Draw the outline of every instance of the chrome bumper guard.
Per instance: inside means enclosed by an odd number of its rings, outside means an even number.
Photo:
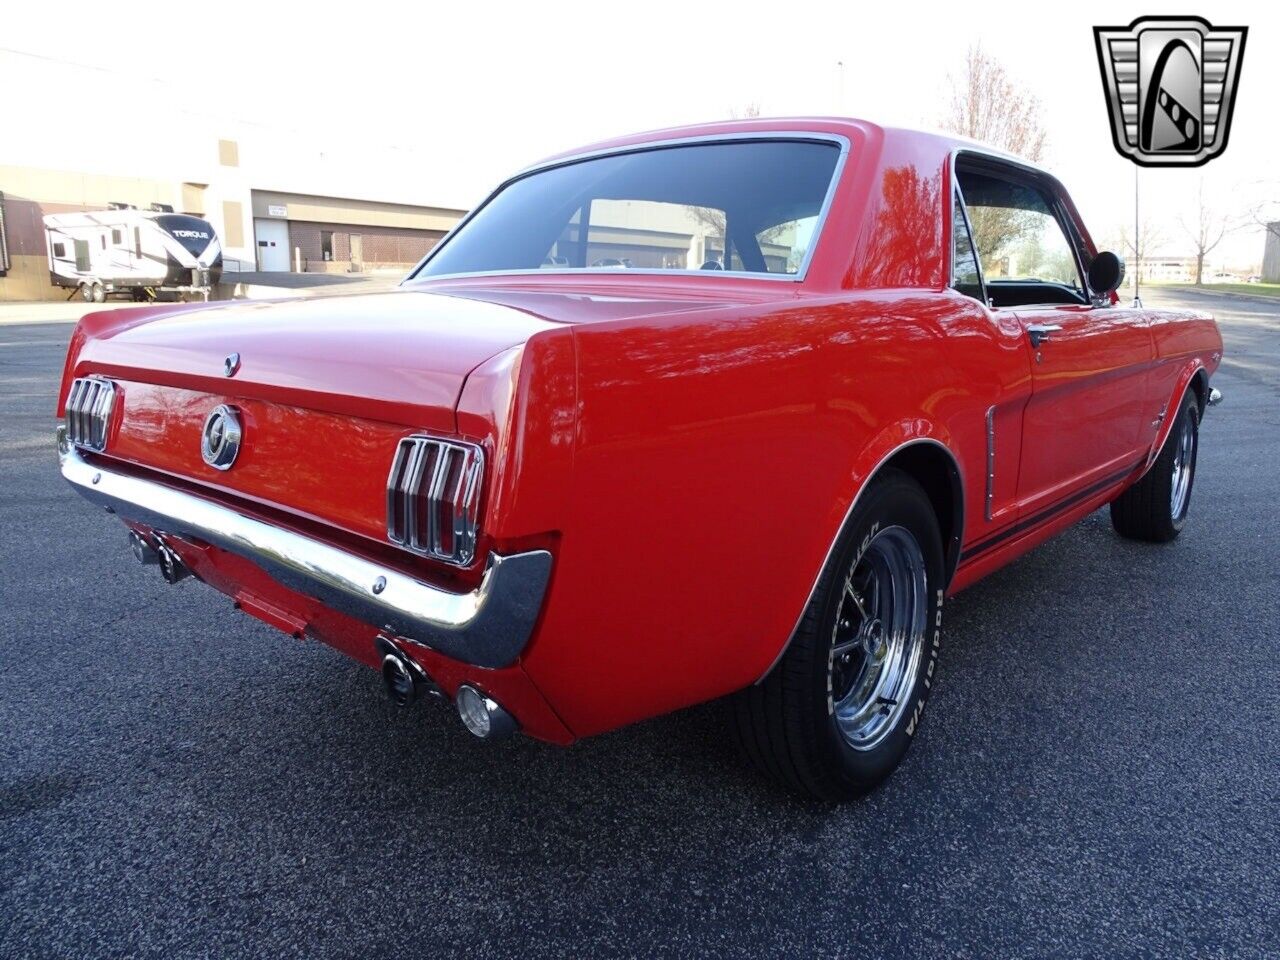
[[[252,561],[281,584],[377,628],[472,665],[489,668],[506,667],[515,661],[529,640],[542,605],[552,566],[551,553],[539,550],[509,555],[492,554],[479,586],[469,593],[453,593],[314,539],[272,525],[193,494],[91,464],[58,431],[62,475],[85,499],[155,531],[208,543]]]

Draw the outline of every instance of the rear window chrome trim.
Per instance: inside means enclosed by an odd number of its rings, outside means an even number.
[[[818,247],[822,245],[827,221],[852,148],[850,138],[842,134],[803,130],[776,130],[771,131],[712,134],[639,142],[577,153],[540,162],[525,168],[503,181],[461,219],[426,255],[410,272],[401,284],[473,277],[514,276],[548,276],[567,277],[608,275],[728,277],[775,282],[799,283],[804,281]],[[500,193],[515,182],[545,171],[605,157],[690,146],[777,141],[834,145],[839,151],[822,204],[818,212],[811,242],[796,273],[790,274],[729,270],[579,268],[566,270],[533,268],[462,272],[421,277],[420,273],[441,250],[486,206]]]

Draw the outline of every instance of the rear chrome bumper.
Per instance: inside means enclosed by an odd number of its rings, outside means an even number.
[[[551,553],[539,550],[509,555],[492,555],[478,587],[469,593],[452,593],[320,541],[272,525],[199,496],[87,462],[58,430],[62,476],[87,500],[155,531],[210,544],[252,561],[281,584],[381,630],[431,648],[459,661],[491,669],[512,664],[528,643],[544,599],[552,563]]]

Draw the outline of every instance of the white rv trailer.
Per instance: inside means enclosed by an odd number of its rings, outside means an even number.
[[[137,300],[151,300],[162,294],[200,294],[206,299],[222,273],[222,253],[218,237],[209,222],[190,215],[174,213],[164,209],[141,210],[114,204],[112,209],[92,212],[52,214],[44,217],[51,281],[54,285],[79,290],[86,301],[101,302],[110,294],[128,294]]]

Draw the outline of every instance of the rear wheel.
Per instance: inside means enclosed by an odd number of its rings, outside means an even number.
[[[1113,525],[1117,532],[1126,538],[1150,542],[1169,542],[1178,536],[1188,515],[1197,459],[1200,409],[1194,392],[1188,391],[1182,402],[1172,429],[1156,461],[1144,476],[1112,502],[1110,512]]]
[[[900,762],[918,726],[932,681],[939,649],[943,570],[941,537],[931,503],[916,481],[896,470],[885,470],[864,493],[822,577],[797,632],[781,661],[763,682],[735,695],[734,720],[744,752],[761,771],[795,792],[826,800],[841,800],[859,796],[882,782]]]
[[[106,295],[105,289],[101,283],[96,282],[92,284],[89,298],[95,303],[105,303]]]

